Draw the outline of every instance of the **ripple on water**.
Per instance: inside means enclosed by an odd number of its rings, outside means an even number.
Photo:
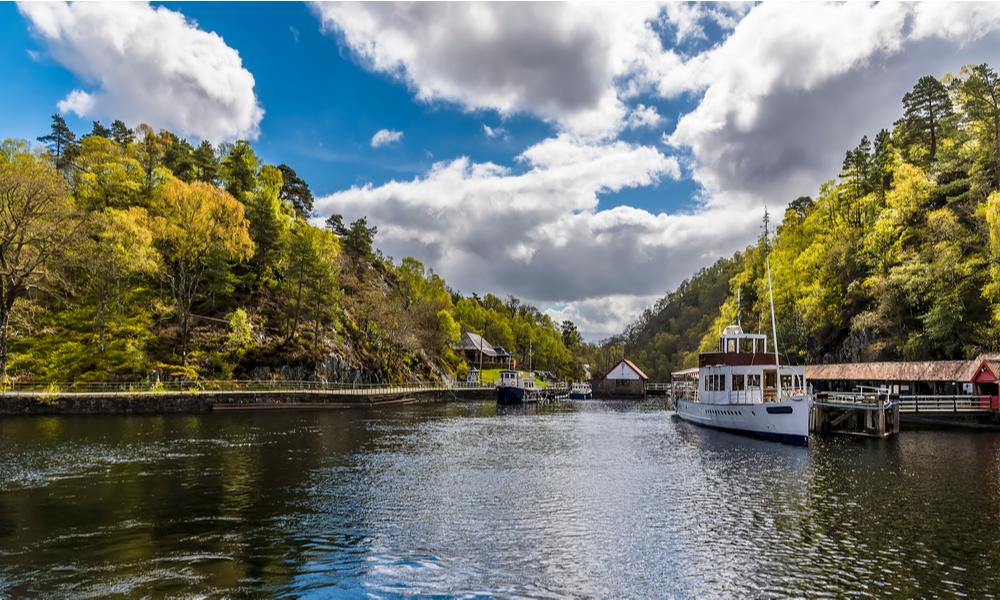
[[[247,596],[596,597],[990,597],[1000,586],[995,564],[1000,560],[1000,436],[911,432],[885,442],[817,438],[809,450],[732,437],[674,421],[668,412],[622,404],[586,403],[497,414],[491,404],[416,406],[370,411],[254,413],[124,419],[61,419],[37,428],[30,419],[0,422],[0,557],[0,596]]]

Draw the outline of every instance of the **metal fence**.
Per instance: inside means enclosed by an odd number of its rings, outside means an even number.
[[[0,393],[9,392],[62,393],[88,393],[92,394],[119,393],[194,392],[204,391],[241,393],[252,392],[317,392],[355,394],[399,393],[429,391],[485,390],[494,389],[494,385],[471,382],[436,383],[432,382],[376,383],[365,384],[316,381],[264,380],[188,380],[166,381],[161,380],[142,382],[17,382],[0,389]]]

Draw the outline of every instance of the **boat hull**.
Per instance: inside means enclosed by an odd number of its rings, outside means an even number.
[[[804,446],[808,445],[809,414],[812,402],[807,398],[778,403],[732,404],[715,404],[695,402],[688,400],[676,400],[677,416],[683,420],[702,426],[732,433],[794,445]]]
[[[513,405],[522,404],[530,402],[537,402],[537,395],[530,393],[523,388],[511,386],[497,386],[497,403],[500,405]]]
[[[585,393],[583,392],[570,392],[569,397],[570,400],[589,400],[593,398],[592,392]]]

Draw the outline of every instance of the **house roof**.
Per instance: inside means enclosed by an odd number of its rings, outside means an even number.
[[[993,364],[1000,368],[1000,355],[981,355],[973,360],[871,362],[869,363],[846,363],[819,365],[806,365],[806,379],[817,380],[857,380],[880,381],[939,381],[970,382],[975,377],[984,361],[996,375]]]
[[[467,350],[471,351],[482,352],[484,356],[495,357],[499,354],[491,344],[478,334],[466,331],[462,335],[461,340],[458,346],[458,350]]]
[[[610,374],[620,365],[623,363],[625,364],[632,370],[639,375],[640,379],[644,380],[648,380],[648,376],[632,362],[628,359],[624,358],[613,365],[607,372],[604,377],[606,380]]]

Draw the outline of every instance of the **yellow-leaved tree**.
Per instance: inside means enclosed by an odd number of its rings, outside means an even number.
[[[221,269],[228,269],[229,263],[246,261],[252,256],[254,249],[242,203],[226,192],[210,184],[202,182],[187,183],[171,177],[162,187],[153,202],[153,212],[157,221],[154,229],[157,245],[163,257],[163,271],[168,283],[180,324],[180,348],[182,357],[185,361],[189,338],[192,306],[204,287],[209,276]]]
[[[6,140],[0,146],[0,384],[5,383],[8,358],[8,337],[11,312],[18,301],[57,277],[60,259],[79,231],[84,219],[76,208],[65,181],[46,157],[32,152],[25,143]]]

